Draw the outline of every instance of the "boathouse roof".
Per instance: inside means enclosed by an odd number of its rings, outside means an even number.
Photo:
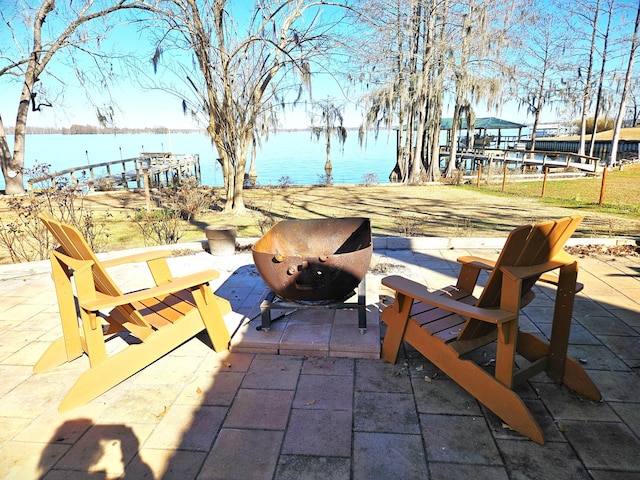
[[[498,130],[503,129],[518,129],[526,127],[528,125],[513,122],[495,117],[482,117],[476,118],[473,125],[474,129]],[[453,118],[441,118],[441,130],[451,130],[453,121]],[[461,129],[466,129],[467,125],[466,118],[461,118]]]

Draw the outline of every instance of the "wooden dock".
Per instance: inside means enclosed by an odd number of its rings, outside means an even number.
[[[111,190],[117,188],[154,188],[162,185],[173,186],[177,185],[184,179],[195,176],[200,183],[201,173],[199,154],[183,154],[148,152],[144,152],[138,157],[69,168],[28,180],[28,188],[30,192],[43,188],[51,188],[68,187],[76,189],[99,190]]]
[[[602,171],[604,167],[600,165],[599,157],[593,157],[566,152],[550,152],[519,150],[482,150],[477,152],[458,152],[456,156],[458,165],[466,172],[476,172],[479,168],[491,170],[495,168],[502,170],[505,166],[512,170],[519,170],[526,174],[538,171],[543,174],[545,171],[560,172],[574,171],[594,174]],[[448,158],[449,154],[441,154],[441,158]]]

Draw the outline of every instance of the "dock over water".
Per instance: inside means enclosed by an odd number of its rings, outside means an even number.
[[[571,171],[596,174],[606,167],[600,165],[600,158],[566,152],[554,152],[519,150],[482,150],[475,152],[457,152],[456,157],[456,163],[464,172],[475,172],[479,169],[504,169],[519,170],[523,173],[534,173],[538,171],[542,174],[545,170],[552,171]],[[441,158],[448,159],[450,153],[441,154]]]
[[[188,177],[195,177],[200,184],[201,178],[200,158],[198,154],[178,154],[167,152],[143,152],[137,157],[70,168],[54,172],[28,180],[28,188],[30,192],[42,188],[50,188],[68,187],[76,189],[101,190],[110,190],[116,188],[152,188],[162,186],[175,186]],[[48,184],[43,187],[43,183]]]

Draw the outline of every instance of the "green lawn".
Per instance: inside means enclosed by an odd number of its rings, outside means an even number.
[[[585,209],[590,211],[620,215],[630,215],[635,218],[640,218],[640,163],[625,166],[622,170],[615,170],[607,172],[604,189],[603,204],[599,205],[602,180],[601,176],[568,180],[547,180],[544,197],[541,196],[542,190],[542,181],[518,182],[508,181],[503,193],[501,181],[496,181],[494,185],[484,185],[468,187],[495,195],[503,195],[519,197],[538,198],[540,202],[567,207]]]

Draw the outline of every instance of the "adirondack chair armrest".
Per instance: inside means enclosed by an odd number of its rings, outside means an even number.
[[[83,309],[93,312],[142,301],[152,298],[167,295],[197,286],[206,284],[210,281],[219,277],[219,273],[213,269],[204,271],[181,277],[175,278],[170,282],[150,288],[113,297],[103,295],[97,298],[80,301],[80,305]]]
[[[124,256],[101,261],[102,265],[106,268],[132,263],[138,263],[170,257],[173,253],[169,250],[152,250]]]
[[[414,300],[420,301],[448,311],[490,323],[497,324],[512,321],[518,318],[518,313],[511,312],[499,309],[493,309],[481,308],[466,304],[453,299],[441,293],[439,294],[429,292],[425,286],[419,283],[397,275],[382,278],[382,284]]]
[[[568,265],[577,261],[572,255],[563,250],[562,250],[553,257],[553,261],[562,262],[563,265]],[[544,273],[540,275],[539,281],[545,283],[553,285],[557,287],[559,282],[559,277],[555,274]],[[575,289],[575,293],[579,292],[584,289],[584,284],[576,281]]]
[[[496,264],[495,260],[490,260],[485,258],[473,256],[463,256],[457,258],[457,262],[465,264],[469,264],[473,265],[482,270],[492,270]]]
[[[502,272],[515,278],[523,280],[545,274],[548,272],[566,265],[566,262],[552,260],[550,261],[535,265],[523,267],[508,267],[510,266],[501,267]]]
[[[541,282],[553,285],[557,287],[559,284],[559,276],[552,274],[542,274],[538,281]],[[580,282],[576,282],[575,287],[575,292],[578,293],[584,289],[584,284]]]

